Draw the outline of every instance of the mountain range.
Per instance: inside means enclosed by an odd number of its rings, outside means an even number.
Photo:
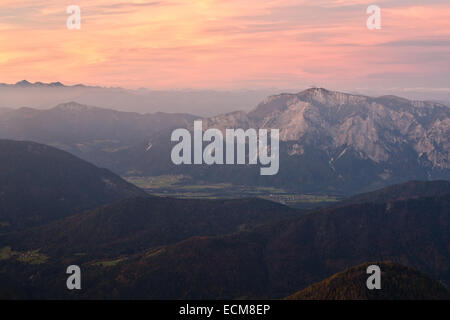
[[[40,110],[29,108],[20,108],[15,110],[3,109],[0,120],[0,135],[4,138],[12,138],[20,140],[33,139],[39,142],[55,143],[67,146],[78,144],[86,144],[95,141],[109,141],[113,144],[121,142],[130,144],[148,137],[162,130],[184,126],[193,121],[196,117],[188,114],[169,114],[165,113],[141,114],[130,112],[123,112],[78,104],[71,102],[57,105],[53,108],[45,110]]]
[[[296,94],[282,94],[268,97],[251,112],[234,112],[202,119],[205,128],[244,128],[274,128],[280,130],[280,169],[278,175],[261,177],[257,166],[177,166],[172,163],[170,156],[173,144],[170,140],[171,131],[176,128],[192,128],[193,121],[199,117],[187,114],[143,114],[123,112],[87,106],[76,103],[66,103],[47,110],[25,108],[0,111],[0,138],[32,140],[61,148],[97,165],[111,170],[123,176],[155,176],[169,174],[181,174],[193,177],[195,181],[226,182],[243,185],[274,186],[306,193],[339,194],[347,195],[363,191],[369,191],[389,185],[414,180],[450,179],[450,108],[440,103],[411,101],[393,96],[375,98],[330,91],[319,88],[313,88]]]
[[[285,164],[280,166],[280,175],[283,169],[295,172],[293,167],[307,167],[312,174],[317,174],[320,181],[325,178],[329,186],[329,179],[335,179],[336,183],[345,185],[350,182],[360,189],[362,185],[381,184],[386,180],[391,184],[403,177],[409,180],[416,176],[422,179],[439,177],[448,178],[450,166],[450,108],[439,103],[411,101],[393,96],[373,98],[334,92],[319,88],[314,88],[295,94],[285,94],[269,97],[249,113],[233,113],[208,119],[207,128],[278,128],[280,132],[280,140],[284,143],[282,148]],[[299,175],[297,184],[308,179]],[[319,171],[313,166],[322,166]],[[314,163],[309,163],[312,156]]]
[[[341,299],[447,299],[450,282],[450,226],[449,107],[438,103],[412,101],[392,96],[370,97],[313,88],[299,93],[270,96],[249,112],[239,111],[201,118],[190,114],[124,112],[69,102],[44,110],[6,106],[0,109],[0,298],[59,299]],[[176,166],[171,161],[171,132],[178,127],[191,130],[195,119],[202,119],[205,128],[280,129],[280,172],[274,176],[260,176],[258,166],[241,165],[225,166]],[[178,199],[151,195],[121,177],[136,177],[152,183],[148,176],[190,177],[190,184],[225,182],[233,189],[236,185],[268,190],[288,190],[295,194],[336,195],[333,202],[323,202],[323,208],[297,209],[259,198],[219,199]],[[383,292],[368,292],[365,288],[365,267],[370,263],[378,263],[382,271]],[[66,287],[66,267],[77,264],[82,270],[83,291],[69,291]],[[15,85],[14,89],[68,89],[62,84],[32,84],[23,82]]]
[[[203,119],[204,129],[215,128],[222,130],[229,128],[280,129],[280,169],[278,175],[261,177],[256,166],[173,166],[170,159],[171,146],[166,143],[171,139],[169,133],[152,136],[147,143],[137,144],[112,156],[117,158],[112,170],[124,174],[131,169],[140,175],[181,174],[192,176],[199,180],[217,182],[231,182],[237,184],[275,186],[308,193],[345,194],[374,190],[392,184],[416,180],[450,179],[450,144],[449,140],[450,108],[439,103],[410,101],[392,96],[376,98],[352,95],[315,88],[295,94],[285,94],[269,97],[249,113],[235,112]]]
[[[236,90],[234,91],[181,89],[177,90],[159,90],[142,88],[138,89],[128,89],[117,87],[106,87],[86,85],[85,84],[67,85],[57,81],[48,83],[42,82],[33,83],[24,79],[14,84],[0,83],[0,107],[9,107],[13,108],[32,107],[39,109],[49,109],[60,103],[67,103],[73,100],[85,105],[93,105],[104,108],[127,112],[150,113],[164,112],[177,113],[191,113],[201,116],[210,116],[220,113],[241,110],[248,110],[268,95],[281,92],[277,89]]]

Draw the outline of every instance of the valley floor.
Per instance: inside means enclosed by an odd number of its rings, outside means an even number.
[[[252,198],[256,197],[276,202],[296,208],[310,209],[331,204],[341,201],[343,197],[337,195],[315,194],[305,194],[279,188],[273,187],[234,185],[230,183],[210,183],[206,182],[193,184],[189,176],[177,175],[165,175],[161,176],[153,176],[149,177],[135,176],[123,177],[129,182],[143,189],[153,195],[164,197],[171,197],[183,199],[223,199]]]

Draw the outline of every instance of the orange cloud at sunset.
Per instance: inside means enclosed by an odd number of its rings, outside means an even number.
[[[298,87],[312,84],[336,88],[399,86],[410,87],[446,87],[450,79],[450,3],[446,1],[377,1],[382,10],[382,29],[371,31],[366,28],[366,9],[373,1],[342,0],[332,1],[277,0],[206,0],[176,1],[74,0],[69,3],[56,0],[50,1],[3,0],[0,4],[0,82],[15,82],[22,79],[33,81],[60,81],[70,84],[81,83],[111,86],[161,88],[218,88],[222,89],[272,87]],[[80,5],[82,14],[82,30],[67,30],[66,25],[68,4]]]

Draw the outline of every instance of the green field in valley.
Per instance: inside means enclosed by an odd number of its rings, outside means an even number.
[[[0,248],[0,260],[5,260],[14,259],[21,262],[29,264],[39,264],[46,263],[48,259],[48,257],[40,252],[40,249],[30,251],[20,252],[12,250],[13,249],[9,246],[5,246],[7,247]]]
[[[298,193],[291,191],[273,187],[262,187],[254,186],[234,185],[230,183],[215,183],[215,184],[199,182],[194,184],[190,177],[181,175],[163,175],[165,176],[141,177],[125,177],[126,180],[145,190],[153,195],[165,197],[170,197],[190,199],[226,199],[256,197],[261,198],[284,204],[289,206],[301,208],[310,208],[334,203],[342,199],[336,195],[304,194]]]

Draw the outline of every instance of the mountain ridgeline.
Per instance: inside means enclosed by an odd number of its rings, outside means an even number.
[[[352,204],[371,203],[385,203],[400,200],[420,198],[426,197],[439,196],[450,194],[450,181],[444,180],[436,180],[434,181],[410,181],[405,183],[393,185],[374,191],[355,195],[341,201],[337,204],[339,206]]]
[[[144,138],[167,128],[174,128],[187,125],[197,117],[185,114],[169,114],[165,113],[143,114],[128,112],[124,112],[83,105],[73,102],[60,104],[53,108],[44,110],[29,108],[22,108],[14,110],[5,110],[0,113],[0,137],[21,140],[34,140],[44,143],[52,143],[64,145],[80,144],[108,140],[112,146],[117,142],[128,143],[140,141]]]
[[[412,268],[389,262],[375,262],[373,263],[366,263],[340,272],[318,283],[312,285],[286,298],[288,300],[450,300],[450,293],[442,284],[426,275]],[[375,265],[380,266],[382,283],[380,290],[369,290],[366,285],[366,280],[368,276],[366,270],[369,265]]]
[[[194,120],[195,116],[184,114],[169,114],[165,113],[143,114],[128,112],[124,112],[83,105],[73,102],[60,104],[53,108],[44,110],[40,110],[26,107],[14,110],[6,109],[0,112],[0,138],[8,139],[33,141],[50,145],[69,152],[95,164],[101,167],[112,168],[110,162],[114,163],[114,153],[139,143],[146,143],[149,137],[173,128],[186,126]]]
[[[91,105],[120,111],[144,113],[156,113],[160,112],[177,113],[190,113],[201,116],[210,116],[222,112],[228,112],[236,110],[249,110],[267,96],[279,92],[279,90],[270,89],[229,91],[215,90],[156,90],[141,88],[136,90],[117,87],[104,87],[79,84],[73,85],[68,85],[58,82],[45,83],[41,82],[32,83],[26,80],[11,84],[0,83],[0,107],[19,108],[25,106],[31,106],[41,109],[48,109],[62,102],[76,101],[84,105]]]
[[[315,212],[290,220],[268,224],[254,229],[220,237],[194,237],[146,255],[134,255],[110,270],[109,280],[102,283],[107,289],[102,294],[116,289],[118,295],[135,298],[176,299],[186,298],[193,299],[282,298],[340,271],[367,261],[382,261],[389,260],[416,268],[448,286],[450,282],[449,274],[450,258],[448,254],[450,223],[450,195],[401,201],[388,204],[363,204]],[[96,270],[92,270],[93,274],[90,285],[94,286]],[[122,281],[113,281],[119,274],[123,275]],[[96,295],[95,290],[86,295]],[[150,292],[145,288],[154,288]]]
[[[226,167],[214,168],[185,168],[200,179],[231,180],[236,183],[249,184],[253,183],[282,186],[306,192],[341,193],[346,194],[373,190],[383,186],[410,180],[450,179],[450,108],[439,103],[411,101],[393,96],[374,98],[329,91],[318,87],[295,94],[283,94],[267,98],[250,113],[238,112],[212,117],[203,121],[205,128],[217,128],[221,130],[228,128],[272,128],[280,130],[280,170],[277,176],[260,178],[256,169],[252,171],[242,165],[240,169]]]
[[[214,236],[228,234],[250,229],[256,226],[302,215],[302,211],[292,209],[280,204],[260,199],[215,200],[179,199],[152,197],[148,196],[132,198],[91,210],[30,230],[15,234],[5,242],[14,244],[22,250],[33,250],[41,247],[43,252],[60,257],[70,257],[79,252],[84,252],[86,256],[113,258],[118,255],[138,253],[147,249],[164,245],[173,244],[194,236]]]

